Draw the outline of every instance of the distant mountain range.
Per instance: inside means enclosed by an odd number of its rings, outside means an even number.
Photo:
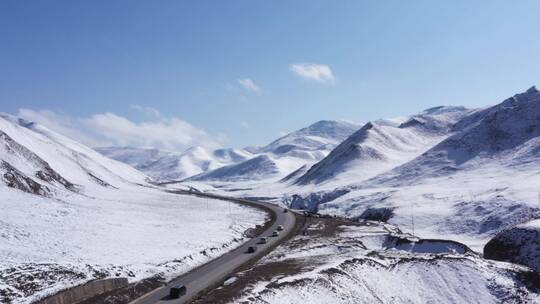
[[[161,151],[156,149],[150,149],[127,147],[105,147],[95,149],[106,156],[130,165],[158,181],[182,180],[189,177],[225,166],[232,164],[238,163],[253,157],[253,154],[244,150],[230,149],[222,149],[212,150],[201,147],[192,147],[181,153]]]
[[[304,174],[296,180],[296,184],[303,185],[310,183],[319,183],[339,178],[357,181],[364,180],[383,172],[414,158],[448,135],[453,124],[467,114],[470,110],[460,107],[440,107],[427,110],[419,114],[412,116],[398,126],[383,120],[376,122],[369,122],[332,150],[330,154],[314,165]]]
[[[337,145],[360,127],[356,124],[339,121],[319,121],[307,127],[288,134],[263,147],[250,147],[243,149],[223,149],[211,150],[200,147],[193,147],[181,153],[166,152],[153,149],[146,149],[123,147],[109,147],[95,149],[104,155],[131,165],[157,180],[164,181],[189,179],[198,181],[207,180],[236,181],[249,180],[278,179],[306,164],[310,164],[323,158]]]

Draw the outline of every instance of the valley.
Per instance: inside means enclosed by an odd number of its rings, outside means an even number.
[[[299,302],[328,303],[332,298],[339,303],[362,302],[519,303],[538,301],[538,219],[540,215],[540,93],[535,87],[482,110],[450,106],[432,108],[407,117],[379,120],[360,125],[338,121],[321,121],[282,137],[265,146],[239,149],[191,147],[182,153],[130,147],[109,147],[92,149],[33,122],[3,113],[0,117],[2,207],[6,210],[0,218],[1,255],[0,272],[0,298],[7,303],[31,303],[57,292],[95,279],[125,277],[133,287],[143,281],[153,283],[128,297],[113,293],[99,299],[107,304],[126,303],[137,298],[140,303],[162,302],[172,284],[187,284],[189,293],[180,303],[192,298],[194,303],[295,303]],[[260,237],[249,232],[271,226],[264,236],[276,229],[270,220],[275,216],[296,218],[299,228],[287,222],[285,236],[250,258],[245,252]],[[273,216],[249,204],[275,209]]]

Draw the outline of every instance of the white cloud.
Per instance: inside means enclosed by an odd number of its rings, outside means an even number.
[[[37,111],[29,109],[19,109],[17,116],[35,122],[44,126],[63,135],[71,138],[90,146],[99,146],[112,145],[112,143],[107,143],[86,131],[81,123],[80,119],[75,118],[48,110],[39,110]]]
[[[298,63],[289,65],[289,70],[294,73],[300,77],[305,79],[312,80],[322,83],[331,83],[331,84],[335,82],[335,78],[329,66],[320,64],[308,63]]]
[[[248,122],[242,121],[244,122],[240,122],[240,126],[244,128],[248,128],[250,126]]]
[[[222,136],[212,137],[203,130],[195,127],[180,118],[165,118],[160,115],[152,120],[139,122],[134,122],[124,117],[110,112],[97,114],[87,117],[73,117],[46,110],[35,111],[28,109],[19,109],[18,116],[34,121],[62,134],[93,147],[104,146],[118,146],[151,147],[168,150],[179,151],[191,146],[202,146],[212,148],[220,147]]]
[[[143,106],[135,104],[131,104],[130,107],[135,110],[143,113],[155,118],[159,118],[161,117],[161,113],[156,109],[152,107]]]
[[[242,79],[238,79],[237,81],[240,86],[246,90],[252,92],[259,94],[263,91],[261,89],[260,87],[256,85],[254,81],[248,78],[244,78]]]

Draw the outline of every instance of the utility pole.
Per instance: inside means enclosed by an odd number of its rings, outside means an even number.
[[[411,220],[412,234],[414,238],[415,234],[415,233],[414,229],[415,231],[414,222],[414,202],[411,206],[412,213],[411,214]]]

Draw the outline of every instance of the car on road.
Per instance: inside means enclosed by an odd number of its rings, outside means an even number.
[[[273,231],[272,235],[270,236],[275,237],[279,236],[279,231],[275,230],[276,231]]]
[[[257,247],[255,246],[249,246],[246,253],[254,253],[257,249]]]
[[[265,244],[267,243],[267,239],[266,237],[262,237],[260,238],[258,243],[261,244]]]
[[[176,299],[186,294],[186,288],[185,286],[181,284],[178,284],[170,288],[169,296],[173,299]]]
[[[287,213],[288,211],[288,209],[283,209],[283,213]]]
[[[283,231],[284,227],[282,225],[278,225],[280,226],[277,226],[277,230],[279,231]]]

